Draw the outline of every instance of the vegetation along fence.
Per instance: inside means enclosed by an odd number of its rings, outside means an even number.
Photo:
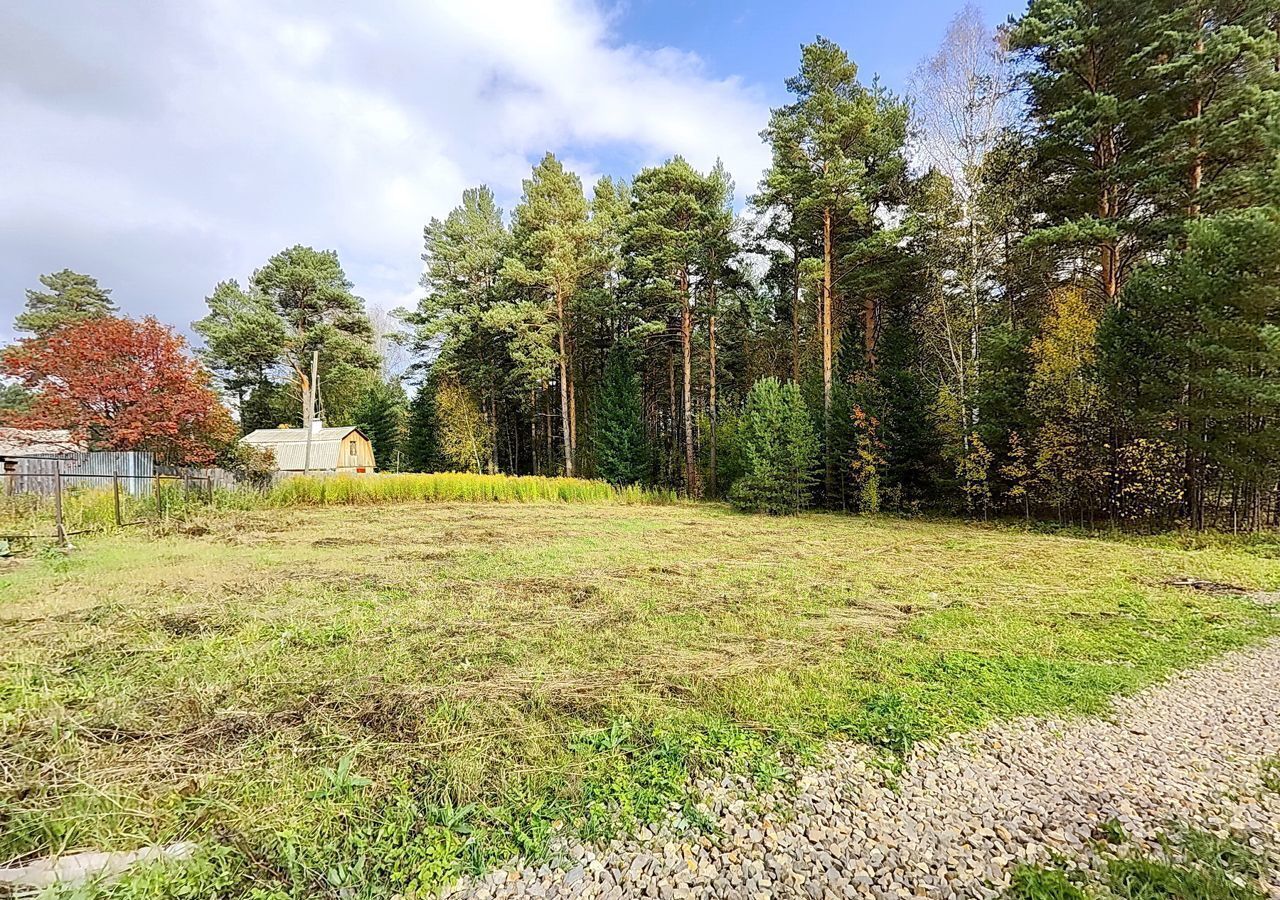
[[[11,528],[0,536],[4,540],[34,540],[52,538],[64,546],[70,536],[106,526],[126,527],[161,518],[169,508],[211,501],[214,488],[223,481],[221,470],[184,469],[156,466],[152,454],[143,452],[93,452],[45,456],[16,457],[4,460],[5,508]]]

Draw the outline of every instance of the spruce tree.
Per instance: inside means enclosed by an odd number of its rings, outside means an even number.
[[[808,408],[798,387],[793,381],[784,384],[771,377],[759,380],[749,392],[741,424],[742,430],[741,442],[745,473],[731,488],[730,499],[739,508],[777,515],[797,513],[809,504],[818,447]]]
[[[640,380],[627,356],[621,352],[614,352],[607,365],[604,380],[595,403],[596,413],[593,420],[592,440],[597,476],[615,484],[635,484],[645,480],[649,462],[644,430]]]
[[[407,400],[404,390],[398,382],[391,383],[379,380],[367,389],[355,414],[357,424],[370,440],[378,470],[386,472],[404,470],[403,446],[407,425]]]
[[[407,471],[420,472],[438,472],[444,467],[440,449],[439,426],[436,410],[435,381],[430,375],[419,387],[409,406],[404,447],[404,467]]]
[[[1104,371],[1113,401],[1132,411],[1133,426],[1140,436],[1175,446],[1183,462],[1183,513],[1195,527],[1205,526],[1210,482],[1217,477],[1231,499],[1232,525],[1261,526],[1264,491],[1274,488],[1275,473],[1280,467],[1280,329],[1280,209],[1257,208],[1203,219],[1190,227],[1185,251],[1137,274],[1124,294],[1122,306],[1106,319],[1100,337]]]

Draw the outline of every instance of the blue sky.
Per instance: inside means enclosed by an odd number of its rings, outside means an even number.
[[[787,2],[707,3],[690,0],[628,0],[616,7],[616,28],[625,39],[650,47],[677,46],[698,54],[717,75],[736,75],[764,87],[771,104],[785,102],[784,80],[795,71],[800,46],[820,34],[835,41],[850,53],[866,79],[877,73],[894,90],[904,90],[909,76],[920,60],[936,50],[952,17],[958,12],[964,0],[891,0],[887,2],[821,2],[817,0],[791,0]],[[989,0],[976,3],[993,27],[1024,9],[1026,4],[1009,0]]]
[[[129,314],[152,314],[183,329],[203,313],[203,299],[220,279],[245,279],[274,252],[297,243],[337,250],[359,293],[381,310],[417,302],[422,226],[455,206],[464,187],[487,182],[507,207],[516,201],[531,164],[551,149],[590,184],[600,174],[626,175],[680,152],[701,168],[722,157],[737,180],[739,200],[754,188],[768,155],[757,137],[772,107],[787,101],[783,81],[796,69],[800,45],[821,33],[846,47],[867,79],[879,72],[888,86],[902,91],[913,68],[937,47],[961,0],[901,0],[895,3],[700,3],[683,0],[405,0],[190,0],[180,3],[19,0],[0,5],[0,112],[8,137],[0,146],[0,339],[40,273],[68,267],[97,276]],[[989,0],[980,6],[993,26],[1021,8]]]

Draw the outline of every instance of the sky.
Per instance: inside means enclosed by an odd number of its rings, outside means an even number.
[[[758,136],[772,107],[788,102],[784,82],[797,68],[800,45],[821,34],[844,46],[868,80],[874,75],[901,92],[918,62],[934,51],[963,0],[700,2],[693,0],[363,0],[193,0],[164,4],[145,0],[8,0],[0,8],[0,337],[13,338],[9,324],[41,273],[69,268],[96,276],[127,315],[153,315],[188,332],[218,280],[245,279],[272,254],[295,243],[336,250],[358,294],[382,310],[417,304],[423,225],[448,213],[467,186],[488,183],[509,211],[532,164],[551,150],[582,177],[587,189],[602,174],[627,177],[678,152],[703,169],[722,157],[738,184],[738,203],[753,189],[769,157]],[[978,4],[992,25],[1021,10],[1014,0],[982,0]]]

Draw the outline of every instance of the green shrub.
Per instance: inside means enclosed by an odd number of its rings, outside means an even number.
[[[794,514],[808,505],[818,451],[818,445],[807,407],[797,385],[790,382],[784,385],[775,378],[766,378],[756,382],[749,393],[741,424],[741,449],[744,473],[731,488],[730,499],[739,508],[773,514]]]

